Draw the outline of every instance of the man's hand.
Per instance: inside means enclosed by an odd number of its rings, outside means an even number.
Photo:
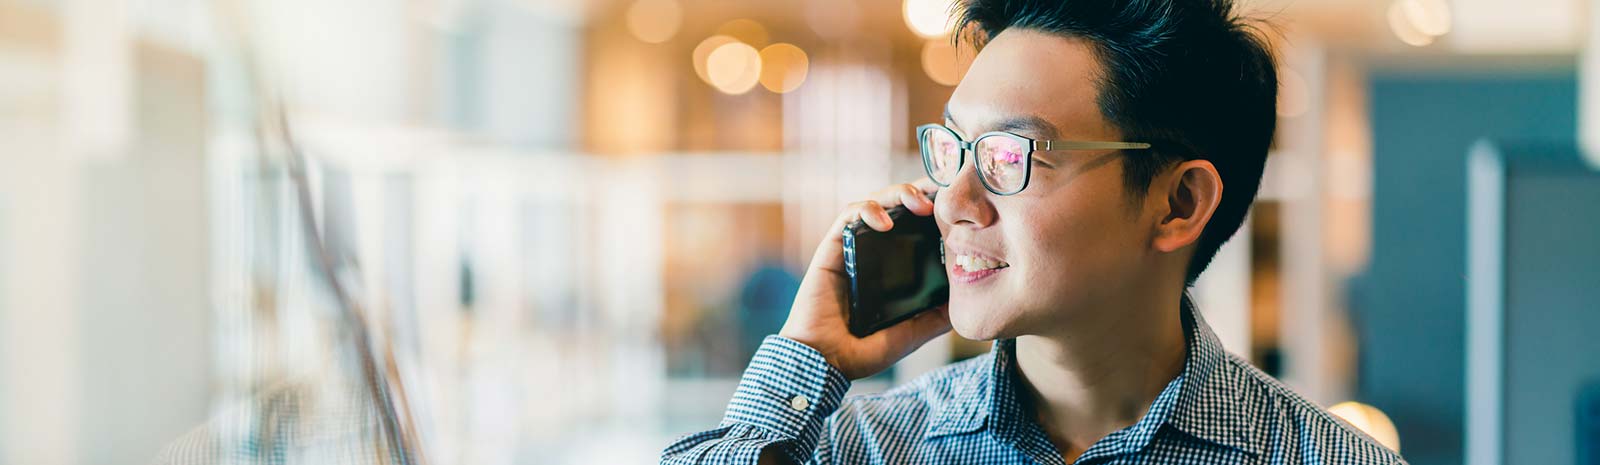
[[[848,331],[846,316],[848,311],[848,276],[844,271],[842,229],[859,218],[876,231],[888,231],[894,226],[885,209],[904,204],[911,213],[921,216],[933,215],[933,202],[926,197],[938,188],[926,177],[913,183],[894,185],[873,195],[871,199],[850,204],[831,226],[811,261],[786,322],[779,335],[805,344],[821,352],[827,361],[852,380],[867,377],[882,371],[928,341],[948,331],[951,327],[945,306],[924,312],[910,319],[863,338],[857,338]]]

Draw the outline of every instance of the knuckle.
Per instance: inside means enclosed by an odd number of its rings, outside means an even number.
[[[881,209],[876,202],[870,201],[857,201],[849,204],[845,212],[846,216],[859,219],[863,218],[871,213],[876,209]]]
[[[879,199],[884,199],[889,201],[893,201],[901,197],[905,191],[904,185],[900,184],[895,184],[886,187],[875,193],[872,197]]]

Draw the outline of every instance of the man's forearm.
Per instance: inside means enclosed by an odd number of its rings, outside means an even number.
[[[771,464],[816,462],[816,451],[826,440],[827,419],[839,406],[851,383],[844,375],[826,361],[820,353],[801,343],[777,336],[770,336],[763,342],[743,376],[719,428],[687,436],[668,448],[662,456],[662,463],[748,463]]]

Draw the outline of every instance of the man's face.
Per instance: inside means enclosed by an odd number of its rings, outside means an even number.
[[[1153,231],[1141,205],[1130,205],[1123,183],[1122,162],[1115,150],[1035,152],[1031,180],[1024,191],[1007,197],[988,193],[977,178],[971,152],[956,180],[937,195],[935,215],[946,241],[947,270],[952,277],[950,315],[955,331],[965,337],[982,340],[1046,333],[1088,319],[1117,318],[1115,304],[1135,289],[1142,270],[1148,270],[1153,262],[1149,246]],[[1100,65],[1088,41],[1010,28],[993,38],[982,50],[948,102],[949,120],[944,122],[969,142],[986,131],[1004,130],[1039,140],[1122,141],[1122,134],[1101,115],[1097,102]],[[961,255],[975,256],[1009,265],[994,271],[968,272]]]

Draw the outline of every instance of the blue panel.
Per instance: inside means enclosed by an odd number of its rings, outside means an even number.
[[[1405,457],[1416,465],[1457,464],[1463,460],[1465,259],[1465,165],[1469,146],[1479,138],[1571,140],[1576,133],[1577,84],[1573,71],[1543,75],[1373,75],[1370,91],[1374,150],[1372,262],[1368,271],[1351,285],[1350,301],[1361,354],[1357,396],[1388,413],[1397,425]]]
[[[1600,465],[1600,378],[1589,383],[1579,399],[1579,411],[1577,420],[1578,452],[1576,464],[1581,465]]]
[[[1507,464],[1574,463],[1577,414],[1582,384],[1600,376],[1600,286],[1600,218],[1600,174],[1574,163],[1558,164],[1549,155],[1565,155],[1561,160],[1578,161],[1576,150],[1506,150],[1508,173],[1506,184],[1504,345],[1504,451]]]

